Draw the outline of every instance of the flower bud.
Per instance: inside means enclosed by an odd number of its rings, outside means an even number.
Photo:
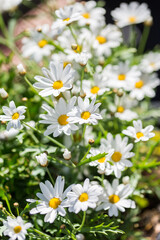
[[[44,153],[42,153],[38,156],[36,156],[36,158],[39,164],[43,167],[47,167],[48,165],[48,160],[47,155],[44,151]]]
[[[71,152],[67,149],[65,149],[63,154],[63,158],[66,160],[70,160],[71,158]]]
[[[19,203],[17,202],[16,202],[12,205],[16,208],[20,207],[19,206]]]
[[[28,99],[27,97],[23,97],[22,100],[23,101],[25,102],[29,100]]]
[[[125,185],[129,184],[129,179],[130,181],[129,176],[124,176],[122,179],[123,184]]]
[[[94,139],[89,139],[88,143],[91,145],[94,144],[95,140],[94,142]]]
[[[124,93],[122,89],[119,89],[116,93],[118,97],[122,97]]]
[[[77,44],[72,44],[71,46],[72,50],[77,50],[78,46]]]
[[[81,98],[85,98],[86,94],[83,89],[80,91],[80,96]]]
[[[63,223],[60,227],[60,229],[65,229],[66,227],[65,223],[64,225]]]
[[[85,240],[85,238],[83,234],[80,233],[76,235],[76,239],[79,240]]]
[[[5,90],[4,88],[0,88],[0,96],[4,99],[8,98],[8,94]]]
[[[24,76],[26,73],[26,71],[23,65],[22,64],[18,64],[17,67],[18,73],[22,76]]]
[[[145,26],[149,26],[148,27],[153,25],[153,19],[151,15],[150,18],[147,19],[144,23]]]

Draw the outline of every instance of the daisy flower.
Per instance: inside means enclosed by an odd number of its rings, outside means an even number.
[[[65,27],[65,26],[69,25],[73,22],[78,21],[81,17],[82,19],[81,13],[80,15],[80,11],[75,8],[75,5],[71,5],[67,6],[63,7],[65,8],[61,8],[55,11],[55,13],[58,19],[53,23],[52,28],[53,29],[57,29],[55,28],[59,29],[60,33]]]
[[[152,52],[147,53],[149,54],[145,54],[141,61],[140,66],[140,70],[141,68],[142,72],[147,73],[151,73],[160,69],[160,53]]]
[[[68,201],[70,204],[69,208],[69,212],[75,212],[76,214],[82,210],[82,211],[86,211],[89,208],[95,208],[96,206],[96,204],[99,198],[98,197],[102,192],[102,190],[100,186],[98,185],[91,185],[89,178],[85,179],[83,186],[81,184],[77,184],[73,186],[72,187],[72,191],[71,191],[67,193]]]
[[[75,5],[75,6],[80,12],[83,18],[79,19],[78,23],[80,26],[84,26],[86,25],[90,27],[90,29],[95,30],[97,28],[103,27],[105,24],[105,16],[106,10],[105,9],[100,7],[96,7],[96,2],[94,1],[90,1],[86,2],[82,3],[84,4],[77,2]]]
[[[97,56],[106,55],[104,56],[109,56],[111,53],[111,49],[117,47],[121,44],[122,40],[122,34],[118,28],[115,25],[109,24],[99,32],[96,37],[94,42],[93,43],[93,48],[95,49]]]
[[[9,131],[12,127],[16,129],[21,129],[21,124],[20,120],[26,119],[25,118],[25,116],[23,115],[26,111],[26,107],[24,106],[22,106],[16,107],[14,101],[12,101],[9,103],[9,107],[4,106],[2,107],[3,111],[3,113],[6,115],[0,115],[0,121],[9,121],[8,125],[7,126],[7,131]]]
[[[137,2],[132,2],[128,4],[126,3],[121,3],[119,8],[114,9],[116,10],[111,11],[111,14],[113,18],[117,25],[118,26],[122,28],[123,27],[130,25],[141,23],[146,21],[151,17],[151,13],[149,9],[148,10],[148,5],[145,3],[140,4]]]
[[[84,124],[88,124],[89,123],[95,125],[98,123],[97,120],[98,119],[102,119],[102,116],[98,113],[96,112],[101,104],[102,103],[99,103],[95,104],[96,99],[94,98],[91,103],[87,97],[84,98],[84,100],[80,97],[78,97],[78,105],[76,109],[70,113],[69,114],[70,117],[69,120],[74,123]]]
[[[19,5],[22,1],[23,0],[7,0],[3,1],[5,0],[0,0],[0,13],[6,11],[12,10]]]
[[[59,176],[58,176],[55,183],[54,188],[50,181],[45,181],[45,184],[41,182],[40,184],[40,188],[42,193],[38,193],[36,194],[37,196],[40,200],[38,200],[39,203],[37,206],[30,211],[30,214],[35,214],[39,213],[41,214],[45,214],[44,221],[45,222],[53,223],[58,215],[65,216],[66,214],[66,212],[64,208],[68,206],[68,201],[67,203],[66,196],[67,194],[70,190],[72,186],[73,185],[69,186],[63,193],[64,187],[64,185],[65,181],[63,177]],[[31,199],[27,199],[28,202],[36,202],[37,200]]]
[[[48,56],[49,56],[54,48],[53,46],[49,44],[46,38],[46,34],[48,37],[52,37],[50,28],[51,27],[47,24],[40,26],[41,31],[36,30],[38,29],[30,30],[30,37],[26,37],[22,39],[22,53],[23,57],[27,58],[29,57],[35,61],[38,62],[42,61],[43,57]]]
[[[82,84],[82,88],[86,94],[86,96],[89,98],[93,98],[91,99],[96,98],[94,97],[98,95],[100,96],[104,94],[105,92],[111,90],[105,86],[107,86],[107,82],[104,80],[104,76],[103,75],[99,73],[95,73],[93,77],[93,82],[87,80],[83,80]]]
[[[74,111],[74,106],[76,101],[76,97],[72,97],[67,104],[63,98],[60,98],[55,107],[55,109],[45,104],[43,105],[42,106],[43,109],[49,113],[47,114],[41,114],[40,117],[44,120],[40,120],[40,123],[49,124],[46,131],[44,133],[45,136],[49,135],[53,133],[53,136],[56,137],[60,135],[61,133],[65,133],[66,135],[70,135],[72,130],[73,131],[74,131],[78,129],[78,128],[75,124],[70,121],[69,114],[73,109]]]
[[[105,209],[103,210],[108,210],[108,214],[111,218],[113,216],[117,217],[118,215],[118,210],[122,212],[125,212],[125,208],[135,208],[135,202],[129,199],[126,199],[128,196],[132,194],[133,190],[129,184],[126,185],[122,184],[119,185],[119,183],[118,179],[114,179],[112,183],[112,185],[106,180],[103,181],[104,187],[104,191],[103,196],[102,194],[100,198],[101,204],[97,207],[96,211],[100,210]]]
[[[155,136],[155,135],[156,134],[151,131],[155,128],[151,125],[150,125],[144,128],[142,126],[142,121],[140,120],[136,120],[138,121],[133,121],[133,126],[135,127],[130,126],[125,130],[122,131],[122,133],[133,138],[135,138],[135,142],[143,141],[147,141],[151,138]]]
[[[49,68],[51,68],[49,70],[45,68],[42,68],[42,71],[44,75],[44,77],[40,76],[35,76],[35,80],[39,81],[33,85],[35,88],[39,89],[43,89],[39,94],[44,97],[52,95],[56,97],[61,93],[66,91],[72,88],[71,80],[72,82],[74,78],[74,73],[71,69],[71,65],[69,64],[64,68],[63,62],[59,62],[55,63],[54,62],[50,62]]]
[[[25,235],[27,234],[27,229],[32,227],[32,224],[30,223],[24,223],[23,219],[19,216],[16,218],[14,218],[14,219],[8,216],[6,222],[4,219],[3,224],[6,228],[3,233],[4,236],[9,236],[10,238],[8,239],[13,240],[17,239],[20,240],[24,240],[26,239]]]
[[[88,164],[91,166],[97,166],[98,168],[99,169],[103,171],[105,170],[107,161],[110,160],[110,159],[114,152],[114,149],[109,149],[107,150],[102,144],[99,149],[92,148],[91,147],[90,152],[87,156],[87,158],[95,156],[99,154],[108,153],[105,156],[95,161],[92,161]]]
[[[151,98],[155,96],[155,93],[154,88],[155,88],[160,84],[160,80],[158,79],[157,74],[154,73],[150,75],[146,74],[142,74],[140,78],[140,80],[135,82],[134,89],[132,89],[130,93],[130,97],[135,98],[140,101],[141,100],[145,98],[143,97],[147,97],[146,96]]]
[[[122,63],[124,62],[121,62],[117,65],[109,65],[104,68],[103,73],[106,77],[107,83],[108,83],[108,87],[115,88],[122,88],[127,91],[130,91],[133,87],[134,82],[138,81],[140,77],[141,73],[138,69],[138,67],[136,66],[132,66],[130,67],[128,62]]]
[[[107,134],[107,139],[101,139],[101,144],[104,145],[104,150],[106,147],[107,151],[109,149],[107,148],[114,149],[114,153],[111,156],[109,160],[112,164],[112,166],[110,163],[106,162],[106,167],[104,171],[105,172],[102,172],[102,169],[99,169],[99,173],[103,173],[105,173],[106,175],[110,175],[113,171],[117,178],[119,178],[121,177],[121,173],[126,167],[130,167],[132,166],[132,162],[128,160],[128,159],[132,158],[135,154],[132,152],[131,151],[133,147],[133,145],[132,143],[128,144],[128,139],[127,137],[121,138],[120,134],[117,134],[114,139],[112,134],[110,133]]]

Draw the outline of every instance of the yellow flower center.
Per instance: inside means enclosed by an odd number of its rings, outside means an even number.
[[[118,80],[123,81],[125,80],[126,76],[125,74],[121,74],[119,75],[118,76]]]
[[[90,117],[91,113],[87,111],[81,113],[81,118],[82,118],[86,120]]]
[[[19,118],[20,114],[17,112],[12,115],[12,119],[15,120]]]
[[[112,194],[114,195],[110,195],[109,198],[109,200],[112,204],[117,203],[120,199],[118,195]]]
[[[87,11],[86,13],[82,14],[83,17],[87,19],[91,18],[90,17],[90,15]]]
[[[42,48],[46,45],[47,45],[48,42],[44,39],[43,39],[39,41],[38,44],[39,47]]]
[[[68,116],[64,114],[64,115],[59,116],[58,121],[59,124],[62,125],[67,125],[68,123],[67,118],[68,120]]]
[[[63,21],[69,21],[71,19],[69,18],[65,18],[67,19],[63,19]]]
[[[87,193],[82,193],[79,197],[79,201],[84,202],[88,200],[88,198],[89,198]]]
[[[138,139],[144,136],[145,135],[141,132],[137,132],[136,135],[136,136]]]
[[[63,82],[60,80],[56,81],[53,83],[53,88],[55,89],[59,89],[63,87]]]
[[[136,21],[136,17],[132,16],[133,17],[129,17],[129,22],[131,23],[135,23]]]
[[[98,35],[96,38],[96,40],[100,43],[98,44],[103,44],[107,42],[107,39],[105,37]]]
[[[63,68],[64,68],[69,64],[71,63],[69,62],[67,62],[67,61],[63,63]]]
[[[52,198],[51,200],[50,198],[49,205],[50,207],[54,209],[57,209],[58,207],[61,203],[61,202],[59,198]]]
[[[141,80],[135,83],[135,88],[142,88],[144,84],[145,83]]]
[[[103,158],[98,159],[99,164],[100,163],[104,163],[105,161],[105,157],[101,157]]]
[[[153,62],[151,62],[150,65],[152,68],[155,68],[155,63]]]
[[[19,233],[22,229],[22,227],[20,226],[16,226],[15,228],[14,226],[14,231],[15,233]]]
[[[81,53],[82,49],[83,48],[79,45],[77,45],[77,47],[74,51],[74,52],[79,53]]]
[[[121,160],[122,154],[119,152],[115,151],[112,156],[113,157],[111,157],[114,162],[119,162]]]
[[[91,91],[92,94],[97,94],[100,89],[98,86],[93,86],[95,87],[92,87],[90,91]]]
[[[124,112],[124,107],[123,106],[119,106],[118,108],[117,106],[117,112],[122,113]]]

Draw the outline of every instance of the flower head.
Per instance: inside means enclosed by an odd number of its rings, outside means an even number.
[[[50,181],[45,181],[45,184],[41,182],[40,184],[40,188],[42,192],[43,193],[37,193],[37,197],[40,199],[38,205],[30,211],[30,214],[35,214],[39,213],[41,214],[45,214],[44,222],[45,221],[46,222],[53,223],[56,218],[58,214],[62,216],[66,216],[66,212],[64,208],[68,206],[68,203],[66,199],[66,195],[70,190],[72,186],[69,186],[64,192],[64,185],[65,181],[63,177],[59,176],[58,176],[55,183],[54,188]],[[29,202],[35,202],[38,200],[28,199],[26,200]]]
[[[150,125],[144,128],[142,126],[142,121],[140,120],[136,120],[138,121],[133,121],[133,123],[134,127],[130,126],[125,130],[122,131],[122,133],[133,138],[135,138],[135,142],[143,141],[147,141],[151,138],[155,136],[155,135],[156,134],[151,131],[155,128],[151,125]]]
[[[38,162],[42,167],[46,167],[48,165],[48,161],[47,154],[46,153],[42,153],[38,156],[36,156],[36,158]]]
[[[55,96],[56,97],[61,93],[66,91],[67,90],[71,89],[72,86],[71,81],[73,81],[74,77],[74,74],[72,70],[71,72],[71,66],[69,63],[64,69],[64,65],[63,62],[58,63],[50,62],[50,70],[45,69],[47,68],[42,68],[42,71],[44,75],[44,77],[40,76],[35,76],[35,80],[39,81],[33,85],[34,87],[39,89],[43,89],[39,94],[44,97],[51,95]]]
[[[16,129],[21,129],[21,124],[20,120],[22,120],[26,117],[23,115],[26,111],[26,107],[24,106],[22,106],[16,107],[14,101],[12,101],[9,103],[9,107],[3,106],[2,108],[5,115],[0,115],[0,120],[3,121],[9,121],[8,125],[7,126],[7,130],[9,131],[12,127]]]
[[[7,236],[11,237],[8,239],[13,240],[17,239],[20,240],[24,240],[26,239],[25,236],[27,233],[27,229],[32,227],[32,224],[30,223],[24,223],[23,219],[19,216],[16,218],[14,218],[14,219],[8,216],[6,221],[3,221],[3,223],[6,228],[3,233],[5,237],[6,236]]]
[[[118,210],[122,212],[125,212],[125,208],[135,208],[135,202],[129,199],[125,199],[131,194],[132,194],[133,190],[129,184],[126,185],[122,184],[119,185],[119,181],[116,179],[114,179],[112,183],[112,185],[106,180],[103,181],[104,187],[104,192],[102,196],[101,194],[100,200],[101,204],[97,207],[97,210],[102,210],[100,209],[108,210],[108,213],[110,217],[115,216],[117,217],[118,215]]]

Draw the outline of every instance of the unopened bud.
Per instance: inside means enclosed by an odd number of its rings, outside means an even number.
[[[91,145],[94,144],[95,140],[94,142],[94,139],[89,139],[88,143]]]
[[[65,149],[63,154],[63,158],[66,160],[70,160],[71,158],[71,152],[67,149]]]
[[[118,89],[114,88],[113,91],[115,93],[119,92],[118,91]]]
[[[38,156],[36,156],[36,158],[39,164],[43,167],[47,167],[48,165],[48,160],[47,155],[44,151],[44,153],[42,153]]]
[[[72,50],[77,50],[78,46],[77,44],[72,44],[71,46]]]
[[[17,202],[16,202],[12,205],[16,208],[20,207],[19,206],[19,203]]]
[[[145,21],[144,24],[146,26],[152,26],[153,24],[153,19],[151,15],[150,18]]]
[[[4,124],[2,125],[6,124],[6,121],[1,121],[1,124]]]
[[[65,229],[66,227],[65,223],[64,225],[63,223],[60,227],[60,229]]]
[[[129,179],[130,181],[129,176],[126,176],[122,178],[122,181],[124,185],[125,185],[129,184]]]
[[[0,209],[3,209],[3,205],[1,203],[0,205]]]
[[[36,28],[37,32],[42,32],[42,30],[41,26],[39,26]]]
[[[80,93],[80,97],[83,98],[85,98],[86,94],[83,89],[82,91],[81,89]]]
[[[23,97],[22,100],[23,101],[25,102],[29,100],[28,99],[27,97]]]
[[[116,93],[118,97],[122,97],[124,93],[122,89],[119,89]]]
[[[24,76],[26,73],[26,71],[23,65],[22,64],[18,64],[17,67],[18,73],[22,76]]]
[[[5,90],[4,88],[0,88],[0,96],[4,99],[8,98],[8,94]]]
[[[76,239],[79,240],[85,240],[85,236],[82,234],[80,233],[76,235]]]

